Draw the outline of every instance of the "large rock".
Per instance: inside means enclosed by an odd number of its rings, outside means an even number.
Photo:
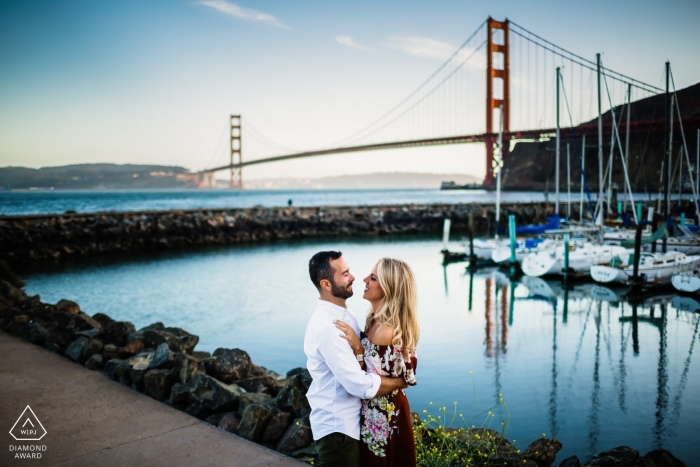
[[[312,442],[312,434],[309,421],[308,416],[295,419],[287,429],[279,441],[275,448],[278,452],[288,455],[311,444]]]
[[[239,399],[244,390],[233,384],[227,385],[205,374],[197,374],[186,384],[178,383],[172,389],[169,402],[172,406],[199,418],[203,419],[214,413],[220,412],[233,411],[238,408]]]
[[[238,412],[242,415],[248,405],[253,404],[273,405],[273,399],[269,395],[262,393],[250,393],[244,392],[240,395],[239,402]]]
[[[295,376],[300,375],[301,377],[301,381],[305,388],[308,390],[312,382],[312,378],[307,368],[303,367],[298,367],[287,372],[286,377],[287,380]],[[267,374],[277,374],[267,369]]]
[[[178,377],[179,375],[168,369],[150,369],[144,374],[143,381],[143,386],[147,395],[149,395],[157,400],[162,401],[169,398],[172,388],[178,381]]]
[[[626,446],[620,446],[598,454],[594,456],[583,465],[594,467],[631,467],[636,466],[639,456],[638,451]]]
[[[120,382],[123,384],[131,385],[131,378],[129,373],[131,369],[131,365],[130,365],[128,360],[118,359],[111,359],[106,362],[103,371],[109,378]]]
[[[183,383],[188,383],[196,374],[205,374],[204,365],[196,359],[190,355],[181,353],[175,355],[175,362],[173,367],[173,371],[177,372],[179,376],[179,381]]]
[[[98,354],[94,354],[88,358],[85,364],[85,367],[91,370],[96,371],[101,370],[104,364],[102,355]]]
[[[660,449],[658,450],[654,450],[649,452],[639,460],[638,467],[687,467],[682,461],[678,459],[670,452],[666,450]]]
[[[174,327],[165,327],[161,321],[150,325],[139,330],[138,333],[142,338],[148,347],[154,348],[166,342],[173,352],[179,352],[188,354],[192,354],[193,350],[198,342],[200,337],[189,333],[180,328]]]
[[[559,467],[581,467],[581,463],[578,457],[574,455],[570,457],[563,460],[559,465]]]
[[[271,405],[265,404],[254,403],[248,405],[243,412],[238,429],[238,435],[246,439],[256,442],[260,441],[264,431],[273,415],[276,413],[277,409]]]
[[[136,339],[129,342],[124,346],[119,349],[119,353],[123,358],[127,358],[138,354],[143,351],[146,347],[144,341],[141,339]]]
[[[135,327],[131,322],[125,321],[112,321],[105,328],[101,336],[104,341],[115,345],[119,347],[122,347],[127,344],[129,334],[135,331]]]
[[[276,398],[275,404],[282,410],[290,413],[297,417],[310,408],[306,395],[308,388],[304,383],[304,375],[300,373],[293,376],[280,391]]]
[[[36,320],[32,320],[22,328],[19,335],[24,339],[28,341],[37,345],[41,345],[45,343],[48,335],[48,332],[44,326]]]
[[[291,421],[292,415],[286,412],[279,412],[271,417],[262,435],[261,442],[268,444],[276,444],[281,438],[285,432]]]
[[[556,458],[556,454],[562,449],[562,443],[555,439],[540,438],[531,443],[522,453],[522,458],[528,460],[534,461],[538,467],[550,467]]]
[[[278,380],[273,377],[263,375],[261,376],[253,376],[236,381],[236,384],[245,389],[249,392],[264,393],[276,396],[280,390]]]
[[[154,353],[151,361],[149,364],[149,369],[170,369],[174,366],[175,360],[175,355],[170,349],[167,343],[164,343],[159,345]]]
[[[73,315],[70,322],[66,328],[76,332],[85,331],[90,331],[97,332],[103,329],[101,324],[88,315],[79,311],[78,313]]]
[[[74,361],[81,364],[85,362],[83,355],[89,344],[89,338],[81,336],[72,343],[66,349],[64,353],[67,357],[71,358]]]
[[[216,424],[220,428],[228,432],[235,434],[239,434],[239,428],[241,417],[237,412],[229,412],[222,415]]]
[[[80,308],[78,304],[72,301],[64,299],[61,299],[56,305],[56,309],[72,314],[76,314],[80,313]]]
[[[251,359],[247,352],[239,349],[230,349],[220,348],[215,350],[212,358],[205,360],[204,363],[207,374],[225,383],[232,383],[248,377],[252,366]]]
[[[92,316],[93,319],[101,324],[103,328],[106,328],[110,323],[116,321],[107,315],[102,313],[97,313]]]
[[[88,344],[83,348],[82,358],[86,360],[86,361],[93,355],[102,353],[103,347],[103,342],[99,339],[94,338],[89,340]]]
[[[5,280],[0,280],[0,296],[4,298],[11,304],[16,304],[26,299],[27,295],[19,288],[14,286]]]

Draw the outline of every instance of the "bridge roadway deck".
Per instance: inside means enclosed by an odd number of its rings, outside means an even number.
[[[216,428],[85,368],[71,362],[67,359],[13,336],[0,332],[0,466],[34,465],[39,466],[94,466],[98,465],[121,466],[261,466],[300,467],[306,464],[273,451]],[[16,441],[8,432],[28,404],[48,432],[41,441]],[[9,445],[34,444],[47,446],[40,459],[15,459]]]

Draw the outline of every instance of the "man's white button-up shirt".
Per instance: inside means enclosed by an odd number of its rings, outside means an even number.
[[[342,332],[336,327],[333,321],[339,319],[351,325],[359,337],[360,330],[357,320],[347,308],[340,307],[319,298],[317,308],[307,325],[304,342],[304,350],[307,357],[307,367],[313,380],[307,393],[307,398],[311,407],[310,421],[314,439],[317,440],[331,433],[338,432],[359,440],[360,436],[360,421],[361,399],[373,398],[379,390],[381,379],[379,375],[366,373],[360,367],[347,341],[341,337]]]

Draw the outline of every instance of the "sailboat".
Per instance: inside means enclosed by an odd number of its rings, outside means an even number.
[[[674,274],[671,278],[671,282],[674,288],[679,291],[689,293],[694,293],[700,290],[700,270],[696,267],[687,271]]]
[[[517,240],[515,247],[516,260],[520,263],[529,255],[533,254],[540,251],[544,251],[552,248],[556,245],[556,241],[552,239],[530,238]],[[510,241],[503,241],[498,243],[496,247],[492,250],[491,259],[496,263],[504,263],[510,259]]]
[[[669,284],[673,275],[683,270],[700,265],[700,256],[688,256],[681,252],[673,251],[674,252],[658,253],[641,252],[638,269],[639,281],[646,285],[658,285]],[[633,253],[628,257],[626,265],[619,261],[613,261],[609,266],[596,265],[592,266],[590,272],[591,276],[596,282],[605,283],[614,282],[628,284],[637,283],[633,279]]]
[[[607,245],[595,244],[588,242],[574,243],[569,246],[569,269],[568,273],[572,273],[576,276],[586,276],[590,275],[591,266],[596,265],[608,264],[617,257],[623,266],[627,266],[630,251],[624,247]],[[555,248],[528,255],[521,263],[521,269],[527,276],[538,277],[546,275],[560,275],[564,273],[564,245]]]

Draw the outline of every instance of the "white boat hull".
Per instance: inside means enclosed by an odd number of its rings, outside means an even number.
[[[600,266],[596,265],[591,267],[590,271],[591,277],[594,281],[601,283],[625,283],[628,281],[629,277],[624,270],[607,266]]]
[[[674,274],[671,278],[671,282],[674,288],[679,291],[688,293],[692,293],[696,292],[700,290],[700,276],[693,274]]]
[[[642,283],[652,285],[667,284],[671,282],[671,278],[674,274],[678,274],[680,270],[687,270],[692,268],[700,262],[700,256],[686,256],[676,252],[670,252],[663,254],[658,254],[656,262],[647,260],[652,258],[652,255],[642,256],[638,271],[639,277]],[[633,273],[633,264],[623,268],[615,268],[607,266],[591,266],[591,277],[596,281],[602,283],[609,283],[614,282],[625,283],[629,283]],[[659,259],[665,260],[660,263]]]
[[[601,245],[587,243],[583,244],[573,245],[573,250],[569,252],[569,273],[579,276],[588,276],[593,265],[610,263],[614,257],[620,258],[622,265],[626,266],[630,251],[619,246]],[[564,247],[554,249],[530,255],[523,260],[521,268],[527,276],[538,277],[543,275],[556,274],[560,275],[564,273]]]

